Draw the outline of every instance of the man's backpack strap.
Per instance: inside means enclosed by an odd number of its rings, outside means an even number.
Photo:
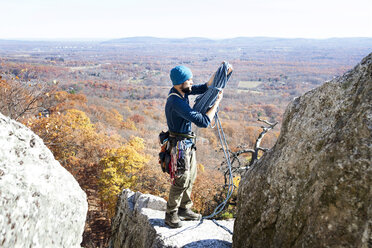
[[[173,95],[175,95],[181,98],[182,100],[183,98],[181,96],[176,93],[172,93],[168,95],[168,98]]]

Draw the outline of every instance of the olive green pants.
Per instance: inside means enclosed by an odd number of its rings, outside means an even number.
[[[196,156],[195,149],[190,148],[186,150],[185,157],[186,168],[190,168],[181,175],[175,178],[175,183],[171,186],[168,199],[166,212],[169,213],[175,211],[177,211],[179,207],[187,209],[192,207],[193,204],[191,198],[191,194],[193,185],[195,181],[197,175]]]

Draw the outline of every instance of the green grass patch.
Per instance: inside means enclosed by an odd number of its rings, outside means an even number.
[[[128,83],[131,84],[139,84],[143,82],[144,80],[140,78],[135,79],[131,78],[129,80],[128,78]]]
[[[257,81],[240,81],[238,85],[239,88],[244,88],[248,89],[257,87],[263,82]]]
[[[243,89],[238,89],[237,92],[240,93],[248,93],[262,95],[263,93],[263,92],[251,90]]]

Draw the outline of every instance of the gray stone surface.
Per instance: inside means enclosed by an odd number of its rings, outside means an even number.
[[[166,201],[162,198],[146,194],[135,193],[127,189],[122,192],[119,198],[116,213],[112,223],[112,232],[111,247],[117,248],[128,247],[147,247],[186,247],[190,248],[203,247],[231,247],[232,235],[227,231],[213,223],[211,220],[195,221],[183,221],[183,228],[173,229],[169,228],[164,224],[164,220],[166,205]],[[224,226],[232,231],[234,220],[227,221],[218,221],[219,224]]]
[[[58,163],[40,138],[23,125],[6,117],[0,113],[0,241],[0,247],[80,247],[88,205],[85,194],[71,174]]]
[[[288,106],[284,115],[281,133],[275,146],[263,156],[253,168],[245,173],[240,183],[238,194],[238,211],[234,228],[233,247],[372,247],[371,229],[372,225],[372,161],[372,54],[370,54],[352,70],[341,77],[332,80],[294,100]]]

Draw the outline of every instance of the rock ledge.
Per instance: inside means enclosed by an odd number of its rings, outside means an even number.
[[[111,248],[132,247],[142,247],[146,248],[151,247],[185,247],[189,248],[204,247],[231,247],[232,235],[221,227],[219,227],[210,220],[196,221],[183,221],[183,228],[175,229],[168,228],[164,223],[164,219],[166,206],[166,201],[162,198],[147,194],[143,194],[139,192],[134,193],[126,188],[119,197],[116,214],[112,222],[112,231]],[[228,221],[218,221],[218,223],[232,230],[234,221],[229,219]]]

